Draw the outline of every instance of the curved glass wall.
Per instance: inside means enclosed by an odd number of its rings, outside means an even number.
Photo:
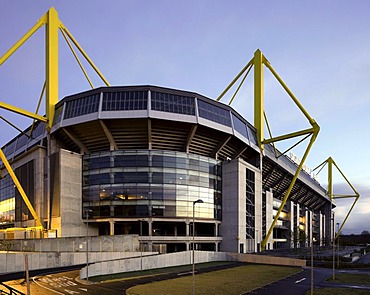
[[[204,203],[196,205],[195,216],[200,218],[221,219],[221,166],[220,161],[206,157],[178,152],[160,151],[149,151],[114,151],[85,155],[83,162],[83,198],[84,206],[93,209],[92,217],[100,218],[114,217],[118,218],[127,217],[192,217],[193,211],[193,202],[198,199],[202,199]]]

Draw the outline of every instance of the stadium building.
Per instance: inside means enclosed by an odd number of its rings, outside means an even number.
[[[285,194],[297,169],[297,163],[291,158],[281,154],[277,155],[272,145],[266,144],[263,152],[259,149],[256,137],[256,129],[231,107],[196,93],[154,86],[126,86],[122,87],[103,87],[66,97],[56,104],[53,124],[48,141],[44,123],[39,122],[25,130],[2,148],[37,214],[48,229],[54,230],[55,237],[85,236],[87,222],[91,235],[114,235],[137,234],[147,249],[163,252],[173,252],[191,249],[194,236],[196,249],[203,250],[238,252],[242,253],[259,251],[261,242],[265,238]],[[330,240],[331,204],[324,188],[308,173],[302,170],[282,211],[267,244],[266,249],[309,246],[312,240],[321,245]],[[37,224],[6,170],[2,168],[2,177],[0,181],[0,224],[3,229],[12,227],[18,230],[2,230],[3,238],[23,238],[42,237],[42,232],[32,228]]]

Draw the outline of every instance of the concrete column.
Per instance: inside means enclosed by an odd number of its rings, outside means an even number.
[[[112,220],[109,221],[110,225],[110,235],[113,236],[114,234],[114,223],[116,223]]]
[[[152,218],[149,218],[148,221],[148,234],[149,238],[148,247],[148,251],[151,252],[153,251],[153,243],[151,239],[152,237],[152,225],[153,223]]]
[[[148,221],[148,234],[151,238],[152,234],[152,225],[153,223],[151,217]]]
[[[190,223],[188,219],[186,222],[186,236],[189,237],[190,233]]]

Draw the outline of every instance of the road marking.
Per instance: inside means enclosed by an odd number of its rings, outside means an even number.
[[[302,278],[302,279],[296,281],[295,284],[301,283],[302,281],[306,280],[306,278]]]
[[[53,292],[61,295],[65,295],[65,294],[52,289],[44,286],[38,283],[38,282],[34,279],[38,277],[33,277],[32,279],[34,282],[35,283],[39,286],[43,288]]]
[[[70,294],[81,294],[79,292],[71,290],[65,289],[64,290],[64,291]]]

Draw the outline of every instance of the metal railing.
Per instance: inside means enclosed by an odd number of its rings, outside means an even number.
[[[3,288],[0,289],[0,295],[6,294],[7,295],[25,295],[25,293],[23,293],[1,282],[0,281],[0,286],[3,287],[4,287],[8,290],[3,290]]]

